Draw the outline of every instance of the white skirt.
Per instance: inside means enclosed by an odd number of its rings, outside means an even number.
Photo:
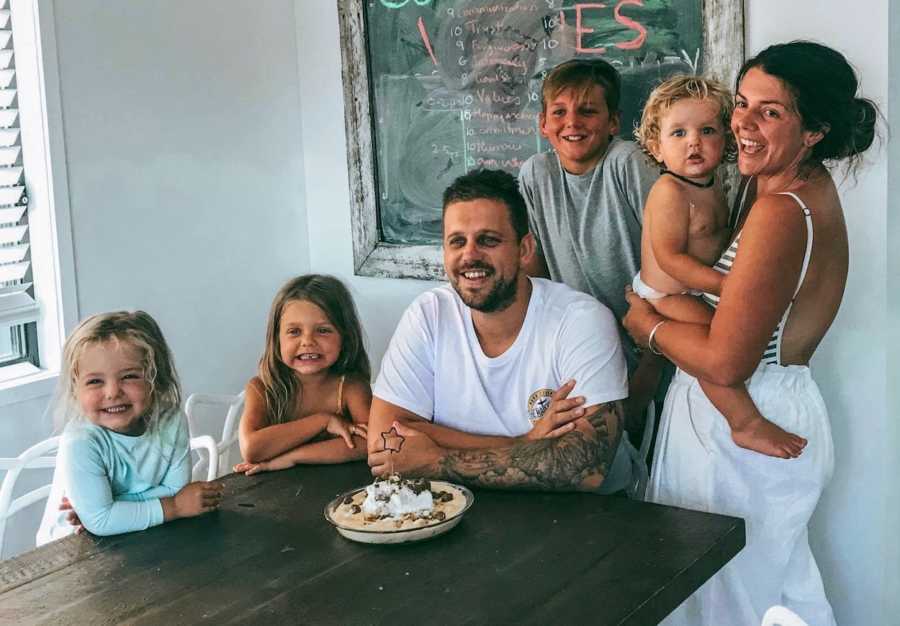
[[[746,519],[746,547],[662,623],[668,625],[748,626],[760,624],[764,612],[776,603],[792,609],[811,626],[832,626],[835,621],[822,584],[821,576],[808,544],[807,525],[822,491],[833,473],[834,455],[829,419],[819,390],[806,366],[761,365],[748,382],[748,389],[761,414],[784,429],[809,440],[800,458],[787,460],[767,456],[735,446],[728,423],[707,398],[695,378],[679,370],[667,391],[647,495],[648,501]]]

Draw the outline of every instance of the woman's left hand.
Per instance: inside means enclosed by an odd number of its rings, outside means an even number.
[[[633,292],[629,284],[625,289],[625,297],[629,307],[622,321],[623,326],[632,338],[637,346],[645,350],[648,346],[649,334],[654,326],[665,318],[659,315],[651,305]]]

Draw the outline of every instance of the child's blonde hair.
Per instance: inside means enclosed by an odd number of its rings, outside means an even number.
[[[640,123],[634,130],[634,136],[637,142],[648,155],[655,160],[651,149],[659,143],[662,117],[676,102],[687,99],[692,99],[700,101],[709,99],[718,104],[726,142],[723,156],[723,160],[730,162],[734,161],[737,155],[736,141],[730,128],[730,124],[733,107],[733,96],[725,86],[717,81],[698,76],[679,75],[668,79],[659,85],[650,93],[643,110]]]
[[[331,276],[314,274],[293,278],[281,288],[273,300],[267,324],[266,347],[259,363],[258,376],[263,385],[268,411],[266,418],[270,425],[292,420],[292,410],[301,391],[300,382],[294,371],[283,362],[280,350],[280,337],[281,319],[285,306],[292,301],[307,301],[319,307],[334,326],[341,338],[341,351],[336,361],[329,370],[336,375],[351,375],[369,384],[371,376],[369,361],[364,344],[363,333],[352,297],[341,281]]]
[[[156,321],[146,312],[138,310],[133,312],[121,311],[94,315],[82,321],[66,340],[64,347],[62,368],[56,402],[56,421],[58,425],[80,416],[80,408],[77,401],[77,382],[79,374],[79,361],[86,347],[106,342],[125,343],[140,352],[142,373],[149,387],[149,399],[148,410],[144,417],[148,430],[157,427],[161,417],[180,407],[181,401],[181,390],[172,354]]]

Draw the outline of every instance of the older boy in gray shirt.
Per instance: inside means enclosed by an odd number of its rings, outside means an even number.
[[[624,289],[639,269],[642,214],[646,197],[659,173],[636,144],[613,137],[619,130],[618,108],[621,80],[614,67],[602,60],[573,60],[557,66],[545,79],[542,89],[541,133],[555,149],[532,157],[520,168],[519,183],[528,207],[530,226],[538,241],[538,262],[528,270],[537,275],[545,275],[592,295],[609,307],[620,322],[626,310]],[[663,362],[645,353],[640,365],[630,338],[621,331],[630,373],[629,413],[634,416],[641,414],[655,391]]]

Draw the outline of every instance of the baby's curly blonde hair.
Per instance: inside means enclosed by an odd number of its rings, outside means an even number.
[[[725,86],[717,81],[698,76],[679,75],[670,78],[659,85],[650,93],[643,110],[640,124],[635,127],[634,134],[635,139],[647,155],[655,160],[650,146],[658,145],[661,129],[661,121],[666,112],[677,102],[686,99],[694,99],[699,101],[710,99],[719,105],[725,137],[724,161],[733,162],[737,155],[737,144],[730,128],[730,122],[733,109],[733,96]]]

